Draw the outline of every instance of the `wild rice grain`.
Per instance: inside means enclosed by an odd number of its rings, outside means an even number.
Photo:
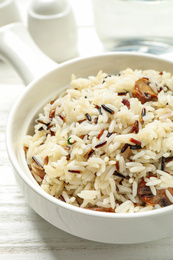
[[[95,146],[95,148],[99,148],[105,145],[106,145],[107,141],[104,141],[100,143]]]
[[[133,138],[129,138],[131,139],[129,141],[137,145],[141,146],[141,142]]]
[[[118,96],[120,96],[127,95],[128,91],[123,91],[125,92],[118,92]]]
[[[113,175],[115,175],[121,178],[125,179],[129,178],[128,177],[122,174],[117,171],[114,171]]]
[[[61,195],[60,194],[59,198],[61,201],[66,202],[63,196]]]
[[[165,157],[162,156],[161,165],[161,170],[164,171],[165,167]]]
[[[98,110],[100,115],[102,115],[101,107],[97,105],[95,106]]]
[[[143,118],[146,114],[146,108],[143,108],[141,114],[141,115]]]
[[[130,149],[133,150],[142,149],[141,145],[135,144],[137,145],[130,145]]]
[[[125,106],[127,106],[128,109],[130,109],[130,103],[127,99],[123,99],[122,102]]]
[[[137,134],[139,131],[139,121],[137,120],[136,119],[135,123],[130,132],[131,133],[135,132]]]
[[[109,133],[108,131],[107,137],[109,138],[113,133]]]
[[[90,115],[87,113],[85,115],[89,122],[90,121],[92,120]]]
[[[122,148],[121,151],[121,153],[124,153],[127,149],[129,146],[130,145],[126,143]]]
[[[84,156],[87,160],[94,152],[94,150],[92,149],[88,151]]]
[[[114,111],[105,105],[103,103],[101,106],[104,110],[112,115],[114,114]]]
[[[104,132],[104,130],[103,128],[97,136],[97,139],[100,139]]]
[[[67,121],[64,119],[66,118],[61,115],[59,115],[59,117],[63,122]]]
[[[82,172],[79,170],[68,170],[68,172],[79,174]]]

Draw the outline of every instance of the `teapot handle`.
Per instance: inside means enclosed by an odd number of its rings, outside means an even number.
[[[12,24],[6,25],[0,28],[0,56],[3,60],[8,62],[12,65],[26,85],[35,79],[43,75],[49,71],[57,67],[58,64],[45,55],[37,46],[32,39],[27,29],[23,24],[19,23],[14,23]]]

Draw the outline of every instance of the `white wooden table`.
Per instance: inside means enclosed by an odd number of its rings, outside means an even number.
[[[79,259],[90,259],[99,260],[106,259],[135,260],[139,259],[165,260],[173,259],[173,236],[161,240],[148,243],[129,245],[120,245],[104,244],[85,240],[68,234],[52,226],[35,213],[25,202],[15,181],[10,164],[6,150],[5,141],[5,131],[9,113],[12,106],[19,95],[24,91],[24,87],[23,83],[18,76],[10,66],[0,61],[0,146],[0,174],[1,178],[0,185],[0,259],[3,260],[48,259],[68,260]],[[91,8],[89,0],[71,0],[76,16],[77,21],[79,28],[79,45],[80,55],[86,55],[95,53],[101,51],[101,47],[93,28],[93,22],[90,14]],[[30,1],[26,0],[18,0],[23,17],[26,13],[27,5]],[[85,44],[88,36],[92,36],[92,42]]]

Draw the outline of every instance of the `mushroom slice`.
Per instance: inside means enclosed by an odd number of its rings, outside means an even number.
[[[31,160],[31,168],[34,173],[42,179],[44,178],[45,174],[44,168],[43,167],[34,156],[33,156]]]
[[[136,98],[138,98],[139,102],[140,100],[143,105],[145,102],[153,100],[155,98],[157,99],[158,97],[156,93],[154,91],[150,86],[150,82],[148,78],[142,78],[138,80],[135,83],[135,85],[132,91],[132,96]]]
[[[151,205],[153,206],[157,204],[161,206],[161,207],[165,207],[172,204],[171,202],[166,195],[165,189],[163,189],[157,190],[157,191],[156,195],[153,195],[149,186],[146,186],[146,183],[143,179],[139,184],[137,193],[140,199],[146,203],[146,204]],[[173,188],[169,187],[168,189],[171,194],[173,195]]]

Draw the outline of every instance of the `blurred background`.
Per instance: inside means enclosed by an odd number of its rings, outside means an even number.
[[[52,48],[57,42],[57,48],[62,49],[59,45],[61,40],[65,48],[63,40],[68,42],[64,36],[69,34],[71,23],[59,23],[56,21],[49,26],[48,19],[58,11],[60,15],[63,10],[63,6],[69,5],[73,14],[78,37],[75,43],[70,43],[68,48],[73,48],[73,44],[77,44],[78,54],[72,55],[67,55],[59,59],[55,57],[59,62],[75,56],[83,56],[95,54],[105,51],[137,51],[145,53],[150,53],[158,55],[173,51],[173,35],[172,31],[173,17],[173,0],[87,0],[27,0],[0,0],[1,7],[6,3],[14,2],[19,13],[15,14],[13,5],[13,12],[9,11],[11,15],[6,14],[2,8],[0,8],[0,25],[19,20],[17,14],[24,24],[29,27],[29,30],[36,43],[47,53],[47,45],[51,42]],[[54,30],[54,37],[49,33]],[[75,28],[73,25],[73,32],[75,34]],[[43,20],[46,20],[45,24]]]

